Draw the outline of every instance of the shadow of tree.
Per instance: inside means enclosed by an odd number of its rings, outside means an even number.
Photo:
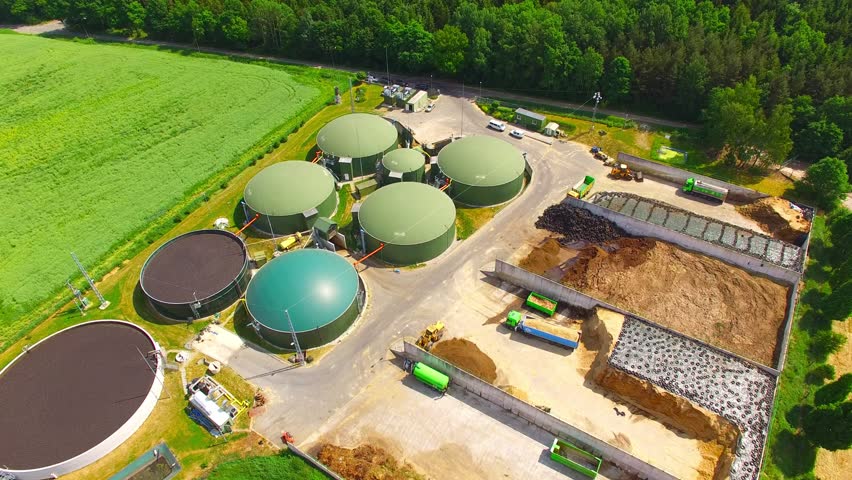
[[[792,426],[801,426],[804,420],[804,418],[813,408],[813,406],[806,404],[801,404],[793,407],[784,415],[788,423]]]
[[[789,430],[784,430],[777,435],[777,440],[772,450],[771,454],[774,462],[782,473],[787,477],[792,477],[811,473],[815,465],[817,449],[802,435],[795,434]]]

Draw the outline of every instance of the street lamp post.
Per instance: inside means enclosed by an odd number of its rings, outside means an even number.
[[[429,93],[431,96],[433,89],[433,74],[430,74],[430,82]]]
[[[600,92],[595,92],[593,96],[593,98],[595,101],[595,105],[593,111],[593,119],[591,127],[592,132],[593,131],[595,127],[595,123],[596,113],[599,101],[602,99]]]
[[[482,97],[482,81],[480,81],[479,84],[479,99],[483,98]]]

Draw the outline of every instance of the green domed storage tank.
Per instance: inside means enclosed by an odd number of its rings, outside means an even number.
[[[427,184],[411,182],[402,182],[385,186],[371,194],[363,202],[353,209],[356,231],[363,230],[363,239],[366,244],[365,251],[372,252],[384,243],[385,247],[373,257],[393,265],[410,265],[426,261],[438,256],[451,246],[455,238],[455,205],[445,193]]]
[[[400,148],[387,153],[382,160],[382,184],[388,184],[398,182],[423,182],[425,164],[425,157],[423,153],[409,148]]]
[[[443,174],[452,180],[448,193],[453,200],[466,205],[478,207],[495,205],[507,202],[519,194],[523,186],[525,162],[521,152],[508,142],[489,136],[470,136],[452,142],[441,150],[438,156],[438,166]]]
[[[348,329],[357,318],[364,306],[364,287],[354,267],[344,258],[327,250],[317,249],[302,249],[281,255],[262,267],[250,282],[246,294],[246,305],[251,319],[255,322],[262,337],[277,347],[287,350],[294,350],[287,313],[297,335],[301,348],[306,349],[319,347],[336,339]]]
[[[244,198],[248,220],[260,213],[260,217],[252,224],[252,228],[268,235],[285,235],[310,229],[319,217],[330,217],[337,208],[337,197],[334,178],[329,171],[320,165],[303,161],[285,161],[267,167],[253,177],[245,187]]]
[[[342,182],[353,178],[375,173],[377,164],[384,154],[398,147],[398,131],[390,122],[377,115],[362,113],[355,113],[339,117],[326,124],[317,134],[317,145],[323,152],[327,164],[338,176]]]

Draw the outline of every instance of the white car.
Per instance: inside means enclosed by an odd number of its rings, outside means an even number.
[[[516,129],[514,129],[510,132],[510,136],[514,137],[518,139],[522,139],[524,137],[525,133],[524,131]]]
[[[434,103],[430,103],[425,109],[425,112],[431,112],[434,108]]]

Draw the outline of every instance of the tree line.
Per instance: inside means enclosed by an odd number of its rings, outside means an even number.
[[[392,70],[441,76],[542,96],[587,102],[594,91],[601,91],[606,105],[628,107],[687,120],[722,120],[722,128],[707,133],[721,149],[730,153],[732,163],[757,166],[779,162],[791,153],[810,162],[832,155],[849,162],[852,139],[848,95],[852,88],[852,57],[848,33],[852,13],[847,0],[812,0],[805,2],[766,0],[528,0],[520,2],[493,0],[235,0],[0,0],[0,21],[34,22],[57,17],[73,28],[237,49],[261,50],[285,56],[384,70],[386,60]],[[743,112],[743,119],[729,117]]]

